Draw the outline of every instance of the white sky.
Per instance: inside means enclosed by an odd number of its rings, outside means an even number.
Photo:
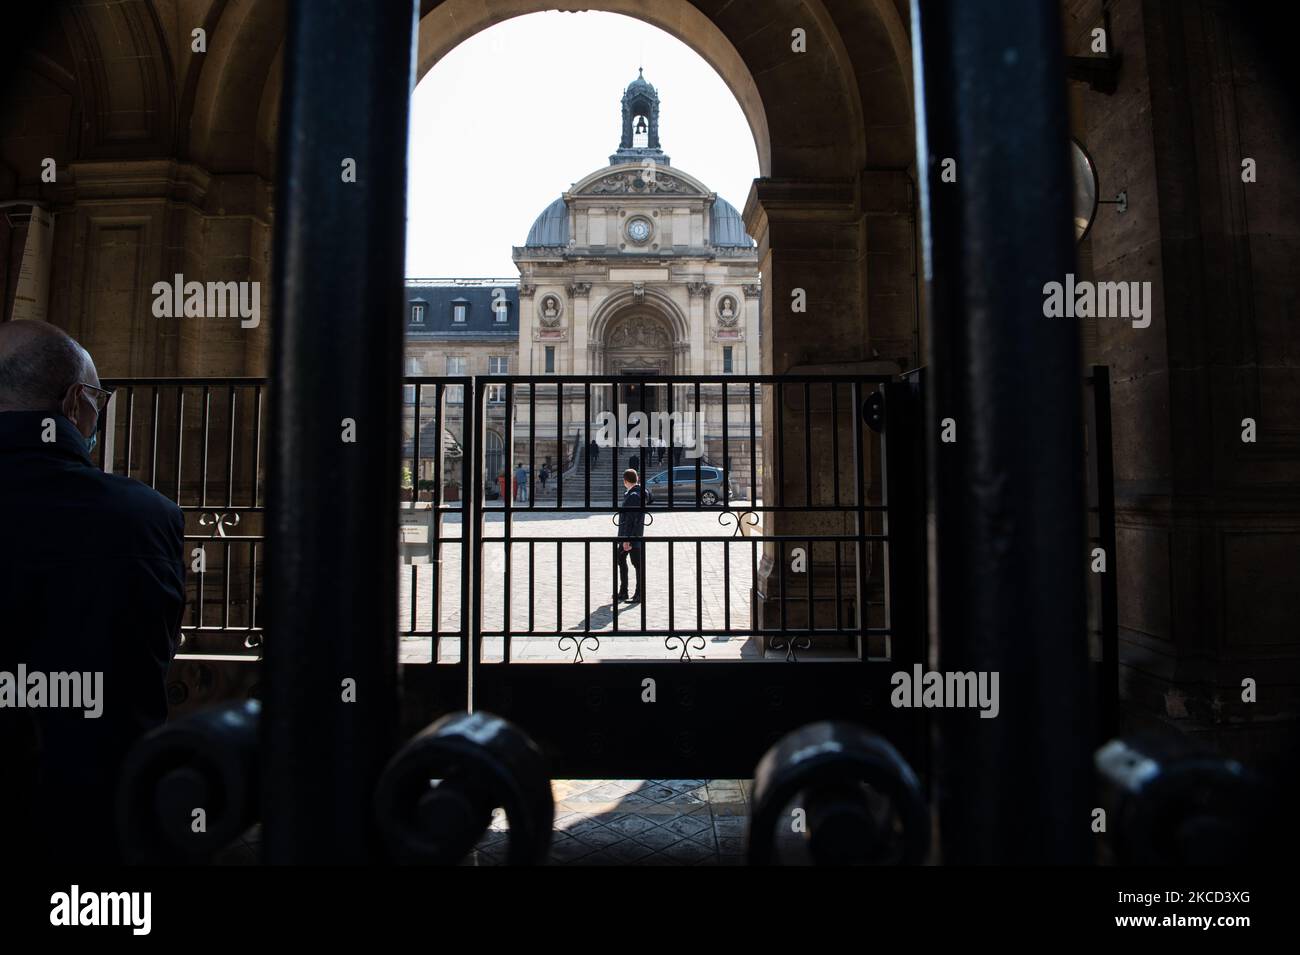
[[[522,244],[535,217],[574,182],[606,165],[621,136],[621,96],[641,65],[660,96],[660,144],[675,166],[700,180],[740,210],[759,169],[752,134],[737,101],[718,74],[688,46],[650,24],[618,14],[545,12],[511,19],[481,32],[451,51],[418,84],[411,103],[406,274],[411,277],[516,277],[510,246]]]

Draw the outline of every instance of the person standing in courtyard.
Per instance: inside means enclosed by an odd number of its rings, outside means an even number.
[[[645,508],[651,501],[650,495],[640,485],[637,471],[629,467],[623,474],[625,496],[618,515],[618,536],[614,543],[614,554],[617,567],[618,589],[610,601],[616,605],[621,601],[628,600],[628,560],[630,556],[636,574],[636,590],[630,599],[633,604],[639,603],[643,600],[644,556],[644,534]]]
[[[516,492],[516,501],[525,503],[528,499],[528,471],[520,461],[515,472]]]

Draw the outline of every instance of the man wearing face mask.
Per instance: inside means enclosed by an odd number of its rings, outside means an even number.
[[[7,848],[18,844],[35,860],[104,864],[119,861],[114,808],[119,767],[134,741],[166,719],[165,674],[177,646],[184,605],[183,515],[176,505],[139,481],[103,473],[92,460],[100,415],[111,394],[102,388],[91,356],[64,332],[46,322],[21,320],[0,323],[0,673],[60,673],[101,674],[99,698],[90,708],[0,705],[0,829]]]

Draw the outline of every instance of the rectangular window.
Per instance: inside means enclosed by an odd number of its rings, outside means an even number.
[[[496,322],[499,324],[505,324],[508,320],[508,303],[501,301],[496,309]]]
[[[723,346],[723,363],[722,374],[733,374],[733,346]]]
[[[554,346],[546,346],[545,351],[545,364],[544,369],[545,373],[555,373],[555,350]]]
[[[424,313],[425,307],[421,304],[412,305],[411,324],[424,324]]]
[[[447,364],[447,375],[452,378],[466,375],[466,358],[459,356],[448,356],[446,360]],[[456,384],[447,386],[446,393],[446,400],[450,403],[463,403],[463,385]]]
[[[403,386],[403,392],[404,404],[415,404],[415,398],[416,386],[412,384]]]
[[[488,374],[493,375],[503,375],[508,374],[508,356],[488,356]],[[493,385],[488,388],[487,400],[491,403],[503,403],[505,399],[505,387],[501,385]]]
[[[467,308],[466,304],[455,304],[453,307],[453,323],[466,323]]]

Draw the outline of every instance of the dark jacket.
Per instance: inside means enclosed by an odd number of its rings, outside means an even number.
[[[644,493],[644,506],[649,506],[653,497],[638,484],[626,491],[624,499],[619,511],[618,538],[641,538],[644,534],[644,524],[645,516],[642,497]]]
[[[14,672],[23,662],[29,672],[102,672],[102,716],[88,720],[80,709],[0,709],[0,744],[26,749],[34,765],[10,779],[28,786],[7,787],[0,801],[34,799],[33,851],[67,860],[115,861],[113,809],[119,764],[136,739],[166,719],[165,675],[177,645],[185,600],[183,550],[184,517],[176,505],[140,482],[104,473],[93,465],[80,434],[69,420],[55,412],[0,412],[0,671]],[[42,442],[42,420],[55,420],[55,442]],[[0,817],[0,830],[22,817]]]

